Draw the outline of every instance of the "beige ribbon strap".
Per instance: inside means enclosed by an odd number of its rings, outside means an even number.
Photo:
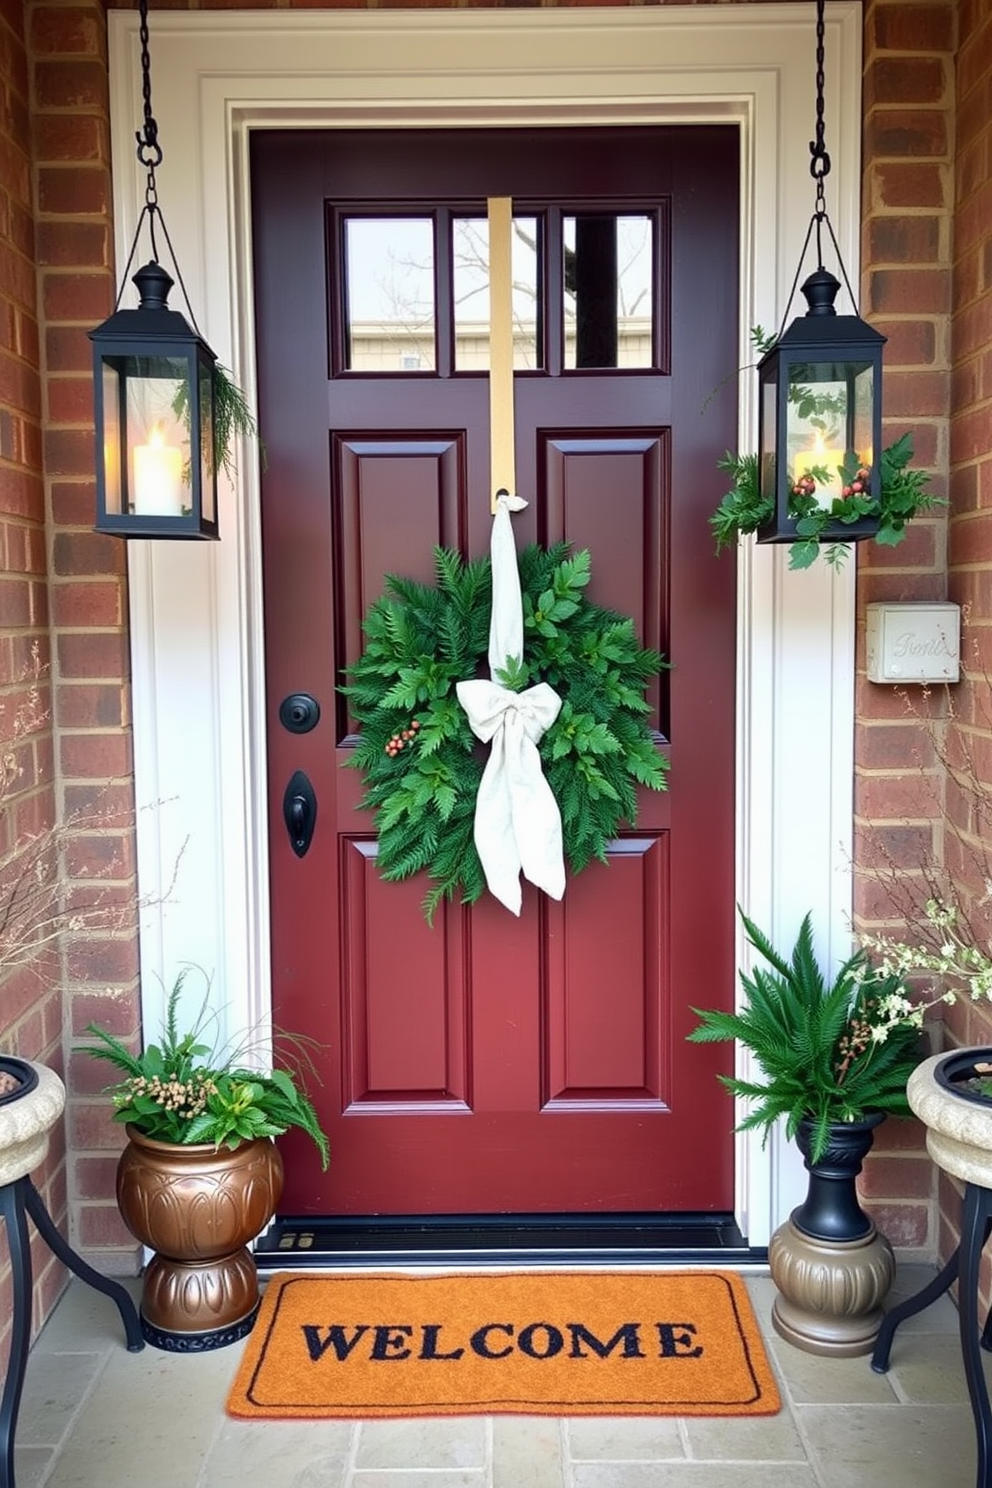
[[[490,308],[490,379],[491,501],[491,510],[494,515],[497,509],[497,493],[502,489],[512,496],[516,491],[514,433],[512,275],[512,199],[508,197],[490,197],[488,201]]]

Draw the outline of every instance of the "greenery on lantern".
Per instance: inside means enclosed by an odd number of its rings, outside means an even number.
[[[797,541],[790,546],[790,569],[807,569],[822,551],[826,563],[839,568],[847,557],[848,547],[842,541],[821,546],[820,535],[829,524],[858,522],[864,516],[877,518],[880,526],[873,540],[885,546],[895,546],[904,539],[906,523],[920,512],[946,505],[946,501],[926,490],[929,478],[925,472],[908,468],[913,449],[911,436],[907,433],[882,451],[880,476],[881,486],[878,501],[868,495],[870,473],[852,454],[840,468],[842,495],[827,506],[820,505],[816,488],[829,484],[832,475],[825,467],[812,465],[790,491],[789,515],[796,523]],[[761,495],[757,454],[734,455],[729,451],[717,466],[731,475],[733,484],[709,520],[716,539],[718,552],[734,543],[738,535],[755,532],[774,516],[774,499]]]
[[[810,914],[804,918],[790,959],[781,956],[761,930],[742,913],[747,939],[771,969],[756,967],[751,975],[739,974],[747,1002],[738,1013],[694,1008],[702,1023],[687,1037],[694,1042],[737,1041],[751,1052],[764,1077],[761,1081],[719,1076],[728,1091],[751,1102],[738,1130],[761,1129],[765,1135],[780,1117],[786,1118],[786,1136],[794,1137],[804,1117],[813,1122],[811,1161],[818,1162],[827,1148],[830,1125],[859,1121],[876,1111],[909,1115],[904,1085],[921,1057],[921,1029],[925,1009],[910,998],[900,974],[873,966],[863,949],[850,956],[829,984],[815,958]]]
[[[492,591],[490,559],[466,562],[453,550],[435,548],[436,586],[390,575],[364,622],[365,648],[342,689],[361,728],[361,740],[349,763],[365,775],[364,806],[375,812],[379,872],[392,882],[426,870],[432,882],[423,904],[429,922],[443,897],[477,901],[486,885],[473,837],[476,799],[485,761],[455,694],[456,683],[479,675],[487,661]],[[561,810],[564,852],[574,873],[594,859],[603,860],[621,821],[636,821],[636,786],[664,789],[667,761],[659,754],[647,723],[646,687],[666,664],[658,653],[640,645],[630,618],[588,602],[584,592],[590,577],[590,553],[559,544],[547,550],[532,544],[518,556],[524,623],[524,658],[496,676],[499,683],[518,692],[541,680],[551,685],[563,700],[559,716],[539,744],[542,768]]]
[[[231,480],[236,474],[232,443],[237,435],[248,439],[258,437],[257,423],[244,393],[227,368],[217,361],[212,370],[213,410],[213,449],[209,452],[208,467],[212,473],[222,468]],[[173,412],[182,422],[187,431],[190,427],[189,384],[184,380],[178,388],[173,404]],[[264,470],[266,462],[264,444],[259,440],[260,461]],[[188,470],[183,477],[188,479]]]
[[[796,541],[789,548],[789,566],[793,569],[808,569],[822,552],[825,562],[837,569],[844,564],[849,546],[841,541],[821,545],[821,534],[828,525],[855,523],[866,517],[877,519],[879,526],[873,540],[884,546],[896,546],[904,539],[906,524],[920,512],[948,505],[945,500],[927,491],[929,477],[925,472],[908,468],[914,449],[908,432],[881,451],[879,499],[870,497],[871,470],[852,452],[838,469],[842,488],[841,495],[822,505],[817,490],[832,483],[833,475],[826,467],[812,463],[797,479],[789,492],[788,515],[796,524]],[[755,453],[736,455],[729,451],[716,465],[731,476],[731,486],[709,519],[719,552],[735,543],[740,535],[754,533],[775,516],[775,499],[761,494],[759,458]],[[825,448],[834,445],[839,437],[836,425],[842,410],[835,395],[795,384],[789,388],[789,400],[797,405],[798,416],[822,434]],[[751,328],[751,341],[759,356],[769,351],[778,339],[759,325]]]

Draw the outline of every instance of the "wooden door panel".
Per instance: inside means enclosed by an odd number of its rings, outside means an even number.
[[[422,1110],[467,1105],[469,1078],[466,1042],[467,981],[463,958],[451,954],[449,916],[440,912],[435,934],[425,926],[417,895],[404,885],[398,893],[375,873],[375,841],[346,839],[341,912],[343,962],[340,1059],[345,1111],[378,1107],[381,1111]],[[393,949],[398,942],[404,947],[404,972],[399,986]]]
[[[620,838],[609,853],[609,866],[593,865],[573,883],[560,908],[561,934],[549,939],[556,954],[549,964],[546,982],[548,1018],[546,1111],[589,1103],[615,1112],[637,1106],[662,1104],[662,1050],[670,1047],[668,1006],[670,990],[666,953],[668,838],[640,836]],[[610,933],[591,943],[585,928],[592,915],[603,916]]]
[[[733,999],[734,564],[715,560],[706,518],[723,493],[715,461],[736,438],[736,401],[726,373],[736,364],[737,135],[729,127],[694,129],[259,133],[251,137],[260,405],[269,461],[262,492],[268,702],[274,1021],[318,1039],[324,1050],[316,1104],[332,1139],[332,1169],[322,1177],[302,1143],[287,1141],[286,1213],[320,1215],[730,1209],[733,1137],[714,1082],[731,1058],[724,1047],[686,1045],[694,1005],[725,1005]],[[643,641],[672,659],[651,690],[658,744],[672,760],[670,792],[641,794],[637,828],[621,830],[608,859],[569,879],[561,904],[526,886],[520,919],[486,896],[475,906],[441,905],[431,930],[421,916],[425,882],[382,883],[359,773],[346,767],[355,742],[337,686],[361,644],[361,621],[388,571],[430,581],[436,543],[475,557],[489,549],[488,379],[454,370],[450,263],[436,265],[437,372],[359,374],[344,366],[338,242],[342,213],[398,210],[436,217],[482,211],[488,194],[506,194],[546,226],[542,318],[547,335],[540,370],[515,377],[517,489],[531,504],[513,520],[517,543],[565,541],[592,551],[591,600],[632,615]],[[654,368],[568,371],[561,362],[562,213],[628,207],[658,221]],[[306,769],[319,799],[317,830],[306,858],[294,858],[280,817],[284,785],[296,768]],[[280,699],[301,688],[318,696],[324,715],[313,733],[293,737],[277,724]]]
[[[463,479],[465,464],[464,433],[434,434],[422,432],[374,440],[362,435],[336,433],[333,439],[333,468],[336,473],[338,538],[334,545],[333,589],[341,616],[334,670],[338,676],[361,655],[363,618],[372,602],[382,593],[385,575],[395,572],[424,583],[434,582],[433,546],[463,548],[466,525],[466,500]]]

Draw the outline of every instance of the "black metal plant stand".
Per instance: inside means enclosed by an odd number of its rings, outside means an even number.
[[[878,1373],[886,1373],[895,1331],[904,1320],[921,1312],[943,1294],[959,1279],[958,1305],[961,1351],[977,1436],[977,1469],[976,1488],[992,1488],[992,1415],[981,1357],[981,1349],[992,1351],[992,1312],[980,1330],[978,1311],[979,1271],[982,1252],[992,1230],[992,1191],[969,1180],[966,1184],[960,1243],[939,1274],[917,1294],[889,1311],[880,1330],[871,1362],[872,1369]]]
[[[0,1218],[4,1223],[11,1265],[13,1301],[9,1357],[0,1405],[0,1488],[15,1488],[14,1463],[14,1437],[30,1345],[32,1272],[27,1216],[31,1217],[43,1240],[59,1260],[88,1285],[112,1298],[121,1314],[128,1351],[139,1352],[144,1346],[137,1310],[124,1287],[93,1269],[67,1244],[53,1222],[29,1173],[44,1158],[48,1145],[48,1132],[63,1110],[65,1095],[61,1080],[49,1069],[17,1058],[0,1056],[0,1075],[12,1077],[13,1089],[0,1086]],[[20,1119],[5,1120],[15,1109]]]
[[[88,1285],[112,1298],[119,1310],[125,1332],[128,1351],[137,1352],[144,1347],[137,1311],[130,1296],[123,1286],[94,1270],[65,1241],[54,1224],[36,1188],[27,1175],[0,1187],[0,1215],[5,1223],[12,1269],[13,1307],[9,1360],[0,1409],[0,1488],[15,1488],[14,1467],[14,1436],[30,1343],[32,1274],[27,1218],[28,1214],[49,1248],[69,1269]]]

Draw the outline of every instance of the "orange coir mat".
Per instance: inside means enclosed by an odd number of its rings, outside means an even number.
[[[779,1411],[780,1401],[743,1280],[728,1272],[674,1270],[670,1271],[472,1273],[422,1276],[279,1273],[271,1278],[227,1402],[228,1414],[244,1419],[397,1417],[454,1414],[526,1413],[552,1415],[767,1415]]]

